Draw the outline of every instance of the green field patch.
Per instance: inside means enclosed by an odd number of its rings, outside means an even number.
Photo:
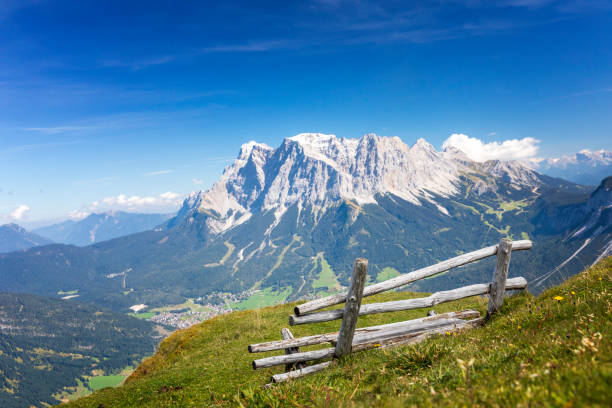
[[[110,375],[108,376],[96,376],[89,379],[89,387],[92,391],[96,391],[103,388],[110,387],[115,387],[121,384],[126,377],[119,375]]]
[[[141,313],[128,313],[130,316],[145,320],[149,319],[157,314],[158,313],[152,312],[145,312]]]
[[[236,310],[246,310],[259,308],[283,303],[292,293],[292,287],[288,287],[280,291],[275,291],[271,288],[267,288],[257,291],[247,299],[231,305],[232,308]]]
[[[509,211],[519,210],[527,206],[528,204],[525,200],[521,200],[519,201],[502,201],[499,205],[500,209],[504,211],[504,212]]]
[[[205,306],[196,303],[190,298],[185,302],[181,304],[172,305],[151,309],[150,312],[140,313],[141,315],[147,313],[157,313],[170,312],[187,308],[194,312],[209,312],[212,310]]]
[[[475,202],[486,209],[485,214],[495,215],[498,221],[501,221],[505,212],[520,210],[522,211],[522,208],[528,205],[527,201],[522,200],[518,201],[501,201],[499,204],[499,209],[495,209],[489,205],[479,202]]]
[[[386,267],[382,269],[382,271],[377,274],[376,280],[377,282],[381,282],[395,277],[400,275],[399,271],[392,267]]]
[[[450,201],[455,204],[461,208],[465,209],[470,211],[476,215],[479,215],[480,213],[477,209],[473,207],[453,200]]]
[[[500,229],[496,227],[492,224],[485,220],[486,221],[483,221],[485,225],[492,229],[496,230],[498,232],[503,235],[507,235],[510,229],[510,225],[507,225],[504,229]]]
[[[312,283],[312,288],[315,289],[321,288],[325,288],[329,291],[338,290],[341,286],[334,271],[324,257],[322,252],[315,257],[314,263],[313,270],[317,270],[320,265],[320,271],[317,278]]]

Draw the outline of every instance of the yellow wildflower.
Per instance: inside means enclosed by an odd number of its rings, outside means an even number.
[[[573,291],[570,292],[572,293],[570,294],[575,295],[575,292]]]
[[[561,296],[556,296],[552,299],[559,301],[562,301],[564,298]]]

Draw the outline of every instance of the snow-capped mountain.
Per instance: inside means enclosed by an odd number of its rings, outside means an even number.
[[[612,151],[602,150],[593,151],[586,149],[574,154],[562,156],[558,158],[549,158],[540,162],[537,169],[545,174],[566,179],[578,183],[590,185],[598,185],[603,178],[612,175]]]
[[[309,205],[318,215],[331,205],[348,199],[358,205],[377,203],[376,195],[390,194],[418,206],[425,202],[433,203],[443,213],[448,215],[448,211],[436,201],[436,197],[449,197],[458,194],[461,174],[484,173],[494,178],[505,178],[515,189],[541,184],[536,172],[519,162],[488,161],[483,163],[472,162],[455,147],[441,153],[421,138],[410,147],[397,137],[384,137],[368,134],[360,138],[338,138],[333,135],[305,133],[288,138],[276,149],[252,141],[243,145],[235,162],[226,168],[222,176],[209,191],[192,193],[185,202],[183,215],[190,209],[215,215],[206,221],[211,232],[220,233],[246,221],[256,212],[273,211],[276,225],[288,208],[296,204],[299,209]],[[477,188],[484,193],[488,188],[483,180]]]

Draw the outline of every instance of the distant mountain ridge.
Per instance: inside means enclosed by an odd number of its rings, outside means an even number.
[[[22,227],[16,224],[6,224],[0,226],[0,253],[23,250],[42,245],[46,245],[54,242],[49,239],[32,232],[28,231]]]
[[[558,158],[549,158],[540,162],[537,168],[540,171],[551,176],[563,178],[577,183],[589,185],[598,185],[600,181],[604,178],[612,175],[612,151],[602,150],[593,151],[585,149],[577,153],[569,155],[565,155]]]
[[[139,303],[150,305],[178,304],[187,299],[225,293],[264,297],[268,302],[298,299],[342,290],[348,285],[351,264],[357,256],[370,260],[369,274],[371,281],[387,278],[498,242],[503,237],[534,240],[533,250],[513,255],[513,263],[525,278],[535,278],[568,260],[562,274],[568,276],[596,260],[612,240],[612,232],[604,216],[602,229],[585,244],[585,238],[571,235],[608,204],[604,195],[592,195],[594,189],[538,173],[522,163],[493,160],[482,163],[469,160],[459,149],[437,150],[422,138],[409,147],[399,139],[369,134],[355,140],[310,133],[287,138],[276,149],[252,141],[242,146],[237,158],[209,190],[191,193],[176,216],[163,223],[162,227],[80,248],[55,245],[0,257],[0,289],[53,295],[59,290],[78,289],[82,299],[122,310]],[[485,261],[471,265],[459,275],[454,271],[418,283],[411,290],[429,291],[489,281],[492,265]],[[546,283],[555,284],[562,275],[553,273]]]
[[[48,238],[58,243],[62,243],[83,246],[151,229],[161,224],[173,215],[171,214],[154,214],[132,213],[120,211],[109,211],[111,212],[93,213],[81,220],[76,221],[70,220],[33,230],[35,233]]]

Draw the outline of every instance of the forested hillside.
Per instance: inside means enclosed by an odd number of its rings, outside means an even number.
[[[86,389],[90,377],[112,374],[117,374],[125,367],[139,363],[142,358],[152,353],[160,336],[152,323],[72,300],[59,300],[24,294],[0,293],[0,406],[4,408],[17,408],[42,405],[43,403],[56,404],[64,391],[68,392],[79,383]]]

